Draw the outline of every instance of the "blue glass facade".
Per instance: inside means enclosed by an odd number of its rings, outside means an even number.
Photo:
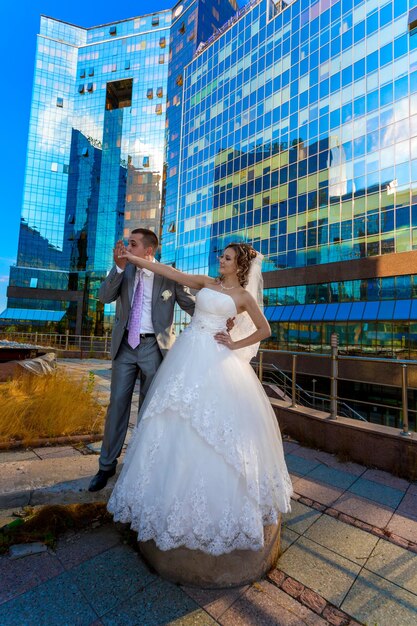
[[[68,328],[73,331],[100,333],[111,320],[114,307],[104,307],[97,300],[97,288],[112,264],[112,249],[116,240],[139,224],[159,232],[161,212],[161,193],[164,156],[166,95],[167,89],[171,11],[162,11],[150,15],[87,29],[74,26],[42,16],[37,48],[24,194],[17,266],[11,268],[8,305],[6,320],[14,319],[17,324],[43,321],[39,309],[52,312],[46,319],[52,321],[63,320],[59,329]],[[53,310],[63,312],[60,316],[52,315]],[[68,300],[62,297],[68,290]]]
[[[170,57],[168,81],[167,117],[166,128],[166,169],[164,179],[163,217],[161,227],[162,261],[171,264],[175,261],[176,239],[176,222],[178,206],[178,194],[179,180],[183,93],[183,69],[191,61],[198,46],[212,36],[228,19],[235,14],[237,7],[235,0],[225,0],[217,2],[206,2],[202,0],[186,0],[175,5],[173,9],[173,17],[170,40]]]
[[[266,311],[273,325],[271,347],[308,350],[327,348],[331,332],[338,331],[341,343],[348,351],[394,352],[415,356],[417,311],[414,305],[416,277],[413,272],[417,246],[417,36],[411,13],[416,1],[300,0],[275,5],[269,0],[256,0],[245,7],[224,32],[201,48],[185,71],[179,206],[176,224],[176,266],[190,271],[215,274],[218,252],[231,240],[249,240],[264,256]]]

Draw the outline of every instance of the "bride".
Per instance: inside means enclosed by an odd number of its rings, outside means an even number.
[[[277,523],[279,514],[290,511],[291,484],[284,459],[281,437],[273,409],[249,362],[257,350],[260,341],[270,335],[270,327],[255,299],[262,289],[261,258],[249,244],[236,243],[228,245],[220,259],[220,277],[215,279],[204,275],[190,275],[159,263],[153,263],[124,251],[123,255],[130,262],[197,290],[196,307],[191,323],[178,338],[161,365],[147,394],[126,455],[122,471],[107,505],[115,520],[130,524],[138,533],[138,542],[153,540],[160,550],[169,550],[183,546],[213,555],[225,554],[237,549],[261,550],[263,546],[264,526]],[[236,317],[235,327],[230,334],[226,331],[226,320]]]

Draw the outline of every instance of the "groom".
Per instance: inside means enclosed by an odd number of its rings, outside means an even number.
[[[177,302],[183,310],[192,315],[194,311],[195,301],[187,288],[144,269],[139,269],[120,256],[125,249],[122,241],[118,241],[114,249],[114,266],[100,287],[99,296],[100,301],[106,304],[116,300],[116,314],[112,334],[111,352],[112,364],[110,402],[107,412],[103,439],[99,461],[99,471],[92,479],[89,486],[89,491],[99,491],[105,487],[109,478],[115,474],[117,459],[120,455],[127,431],[129,422],[132,397],[136,380],[139,373],[141,384],[140,397],[142,401],[164,356],[175,340],[173,325],[174,304]],[[128,241],[127,250],[135,256],[156,262],[154,256],[158,246],[158,238],[151,230],[139,228],[132,231]]]

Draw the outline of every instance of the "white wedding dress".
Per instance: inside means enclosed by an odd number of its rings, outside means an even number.
[[[270,403],[250,364],[240,357],[239,353],[217,343],[214,338],[215,331],[225,330],[227,318],[237,315],[234,300],[227,294],[204,287],[197,295],[195,312],[191,323],[178,338],[161,365],[148,392],[140,413],[140,419],[128,447],[122,471],[110,498],[108,508],[115,520],[130,524],[138,533],[138,541],[154,540],[159,549],[168,550],[182,546],[214,555],[226,554],[236,549],[260,550],[263,546],[263,526],[276,523],[280,512],[289,512],[292,489],[284,458],[280,432]]]

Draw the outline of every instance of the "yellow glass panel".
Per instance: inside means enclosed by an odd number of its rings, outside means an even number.
[[[352,217],[352,206],[350,202],[344,202],[343,204],[342,202],[341,219],[344,220],[351,219]]]
[[[367,209],[370,210],[378,208],[380,203],[379,192],[375,194],[369,195],[367,198]]]
[[[278,188],[278,192],[279,202],[288,198],[288,186],[287,184],[279,186]]]
[[[365,197],[361,197],[354,200],[354,210],[353,212],[354,216],[360,215],[365,213],[365,207],[366,199]]]
[[[298,189],[298,194],[303,194],[307,192],[307,178],[305,177],[302,178],[298,180],[297,191]]]
[[[328,218],[329,224],[334,223],[336,223],[340,221],[340,209],[339,205],[334,206],[336,207],[330,207],[329,214]]]
[[[288,233],[297,231],[296,230],[296,216],[292,216],[288,218],[287,223],[287,231]]]
[[[300,213],[302,214],[298,214],[298,218],[297,223],[298,228],[305,226],[307,222],[307,213]]]
[[[396,233],[396,252],[402,252],[410,250],[410,234],[408,230],[405,230],[405,231]]]

